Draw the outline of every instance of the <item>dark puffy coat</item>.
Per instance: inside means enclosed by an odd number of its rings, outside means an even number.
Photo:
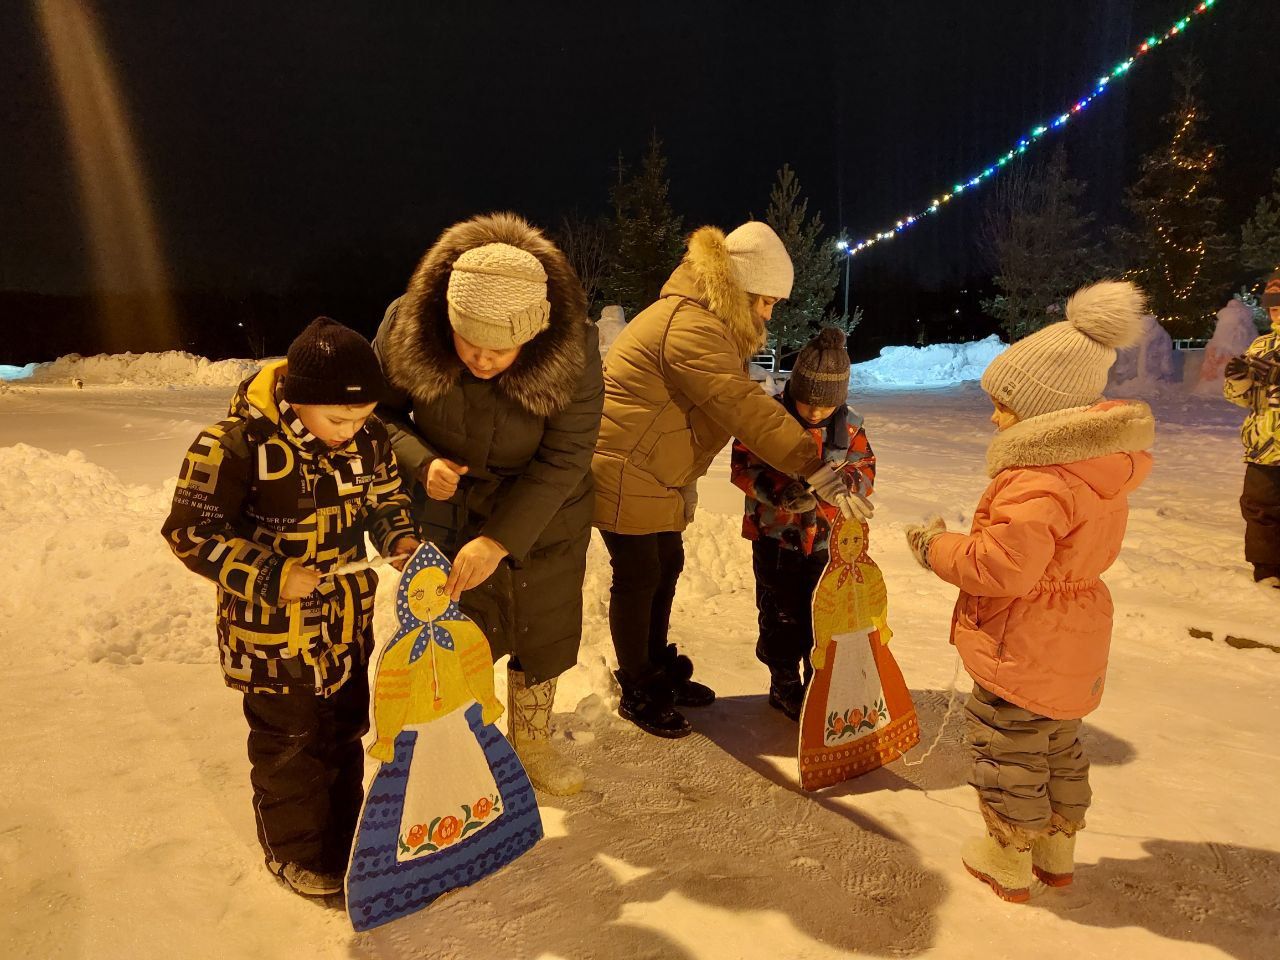
[[[218,584],[217,633],[226,684],[242,691],[331,695],[356,671],[365,670],[371,650],[376,575],[371,569],[323,579],[315,592],[300,601],[281,604],[278,593],[291,566],[302,563],[323,572],[365,557],[365,533],[385,555],[401,536],[416,535],[385,427],[373,418],[340,450],[332,451],[305,431],[291,413],[282,412],[276,387],[287,366],[279,360],[242,383],[226,419],[202,431],[186,455],[162,532],[171,549],[188,568]]]
[[[582,586],[594,498],[590,467],[604,397],[596,328],[587,319],[584,291],[566,258],[541,232],[513,214],[477,217],[447,230],[420,262],[404,296],[390,305],[373,344],[397,396],[379,412],[387,424],[406,482],[412,484],[415,513],[425,535],[451,557],[468,541],[483,534],[501,543],[510,555],[484,584],[463,594],[461,606],[483,628],[496,658],[507,653],[517,656],[532,683],[556,676],[575,664],[581,635]],[[452,264],[463,251],[491,242],[508,243],[534,254],[547,271],[551,326],[524,346],[514,365],[490,381],[473,378],[457,356],[447,315],[446,292]],[[422,482],[425,466],[437,455],[469,467],[451,501],[429,500]]]

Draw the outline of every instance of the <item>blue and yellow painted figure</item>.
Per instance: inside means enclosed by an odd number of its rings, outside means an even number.
[[[511,745],[494,724],[503,711],[493,689],[490,647],[483,633],[444,592],[450,563],[432,543],[423,543],[406,564],[395,598],[399,630],[381,654],[374,684],[373,709],[377,738],[368,753],[381,762],[366,795],[347,876],[347,909],[355,929],[364,930],[419,910],[447,891],[474,882],[515,860],[543,836],[534,790]]]
[[[490,648],[482,632],[443,591],[447,575],[443,566],[427,565],[444,559],[432,544],[425,544],[406,569],[407,587],[399,592],[396,611],[402,627],[382,655],[374,691],[374,720],[378,738],[368,752],[376,759],[386,762],[393,760],[395,738],[406,726],[434,721],[474,701],[481,705],[483,723],[492,725],[504,711],[494,692]]]

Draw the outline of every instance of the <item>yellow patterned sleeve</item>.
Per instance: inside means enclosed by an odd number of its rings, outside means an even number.
[[[411,684],[409,657],[417,631],[405,636],[384,652],[378,666],[373,696],[373,708],[376,739],[368,751],[370,756],[383,762],[394,760],[394,742],[406,723],[410,704]]]
[[[473,622],[467,620],[441,623],[453,638],[467,684],[476,701],[481,705],[483,714],[482,719],[487,724],[494,723],[504,712],[503,706],[497,698],[493,686],[493,671],[491,650],[483,633]]]

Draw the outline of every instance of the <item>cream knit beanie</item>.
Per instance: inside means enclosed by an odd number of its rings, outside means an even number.
[[[782,241],[766,223],[751,221],[730,232],[725,239],[725,247],[729,253],[735,278],[745,292],[781,299],[791,296],[794,274],[792,262]]]
[[[1066,303],[1066,320],[1044,328],[1018,341],[990,362],[980,382],[987,393],[1013,411],[1022,421],[1058,410],[1090,405],[1101,400],[1118,349],[1137,342],[1145,309],[1143,293],[1132,283],[1105,281],[1078,290]]]
[[[489,243],[465,251],[453,263],[447,290],[448,317],[453,328],[463,339],[479,347],[498,350],[509,350],[528,342],[549,326],[550,306],[547,297],[547,274],[539,260],[529,252],[505,243]]]

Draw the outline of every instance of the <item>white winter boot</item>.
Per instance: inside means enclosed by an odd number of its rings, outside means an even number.
[[[550,739],[550,720],[557,682],[556,677],[532,686],[526,686],[524,672],[508,669],[508,736],[534,787],[549,794],[565,796],[578,793],[583,788],[584,776],[582,769],[556,749]]]
[[[962,859],[968,872],[976,878],[988,884],[997,895],[1006,901],[1020,903],[1029,901],[1032,878],[1032,851],[1033,835],[1021,828],[1002,820],[985,806],[980,804],[989,831],[983,836],[966,841],[962,846]]]
[[[1048,886],[1063,887],[1073,883],[1075,834],[1084,826],[1067,820],[1055,812],[1049,827],[1044,834],[1035,838],[1032,845],[1033,872],[1035,876]]]

